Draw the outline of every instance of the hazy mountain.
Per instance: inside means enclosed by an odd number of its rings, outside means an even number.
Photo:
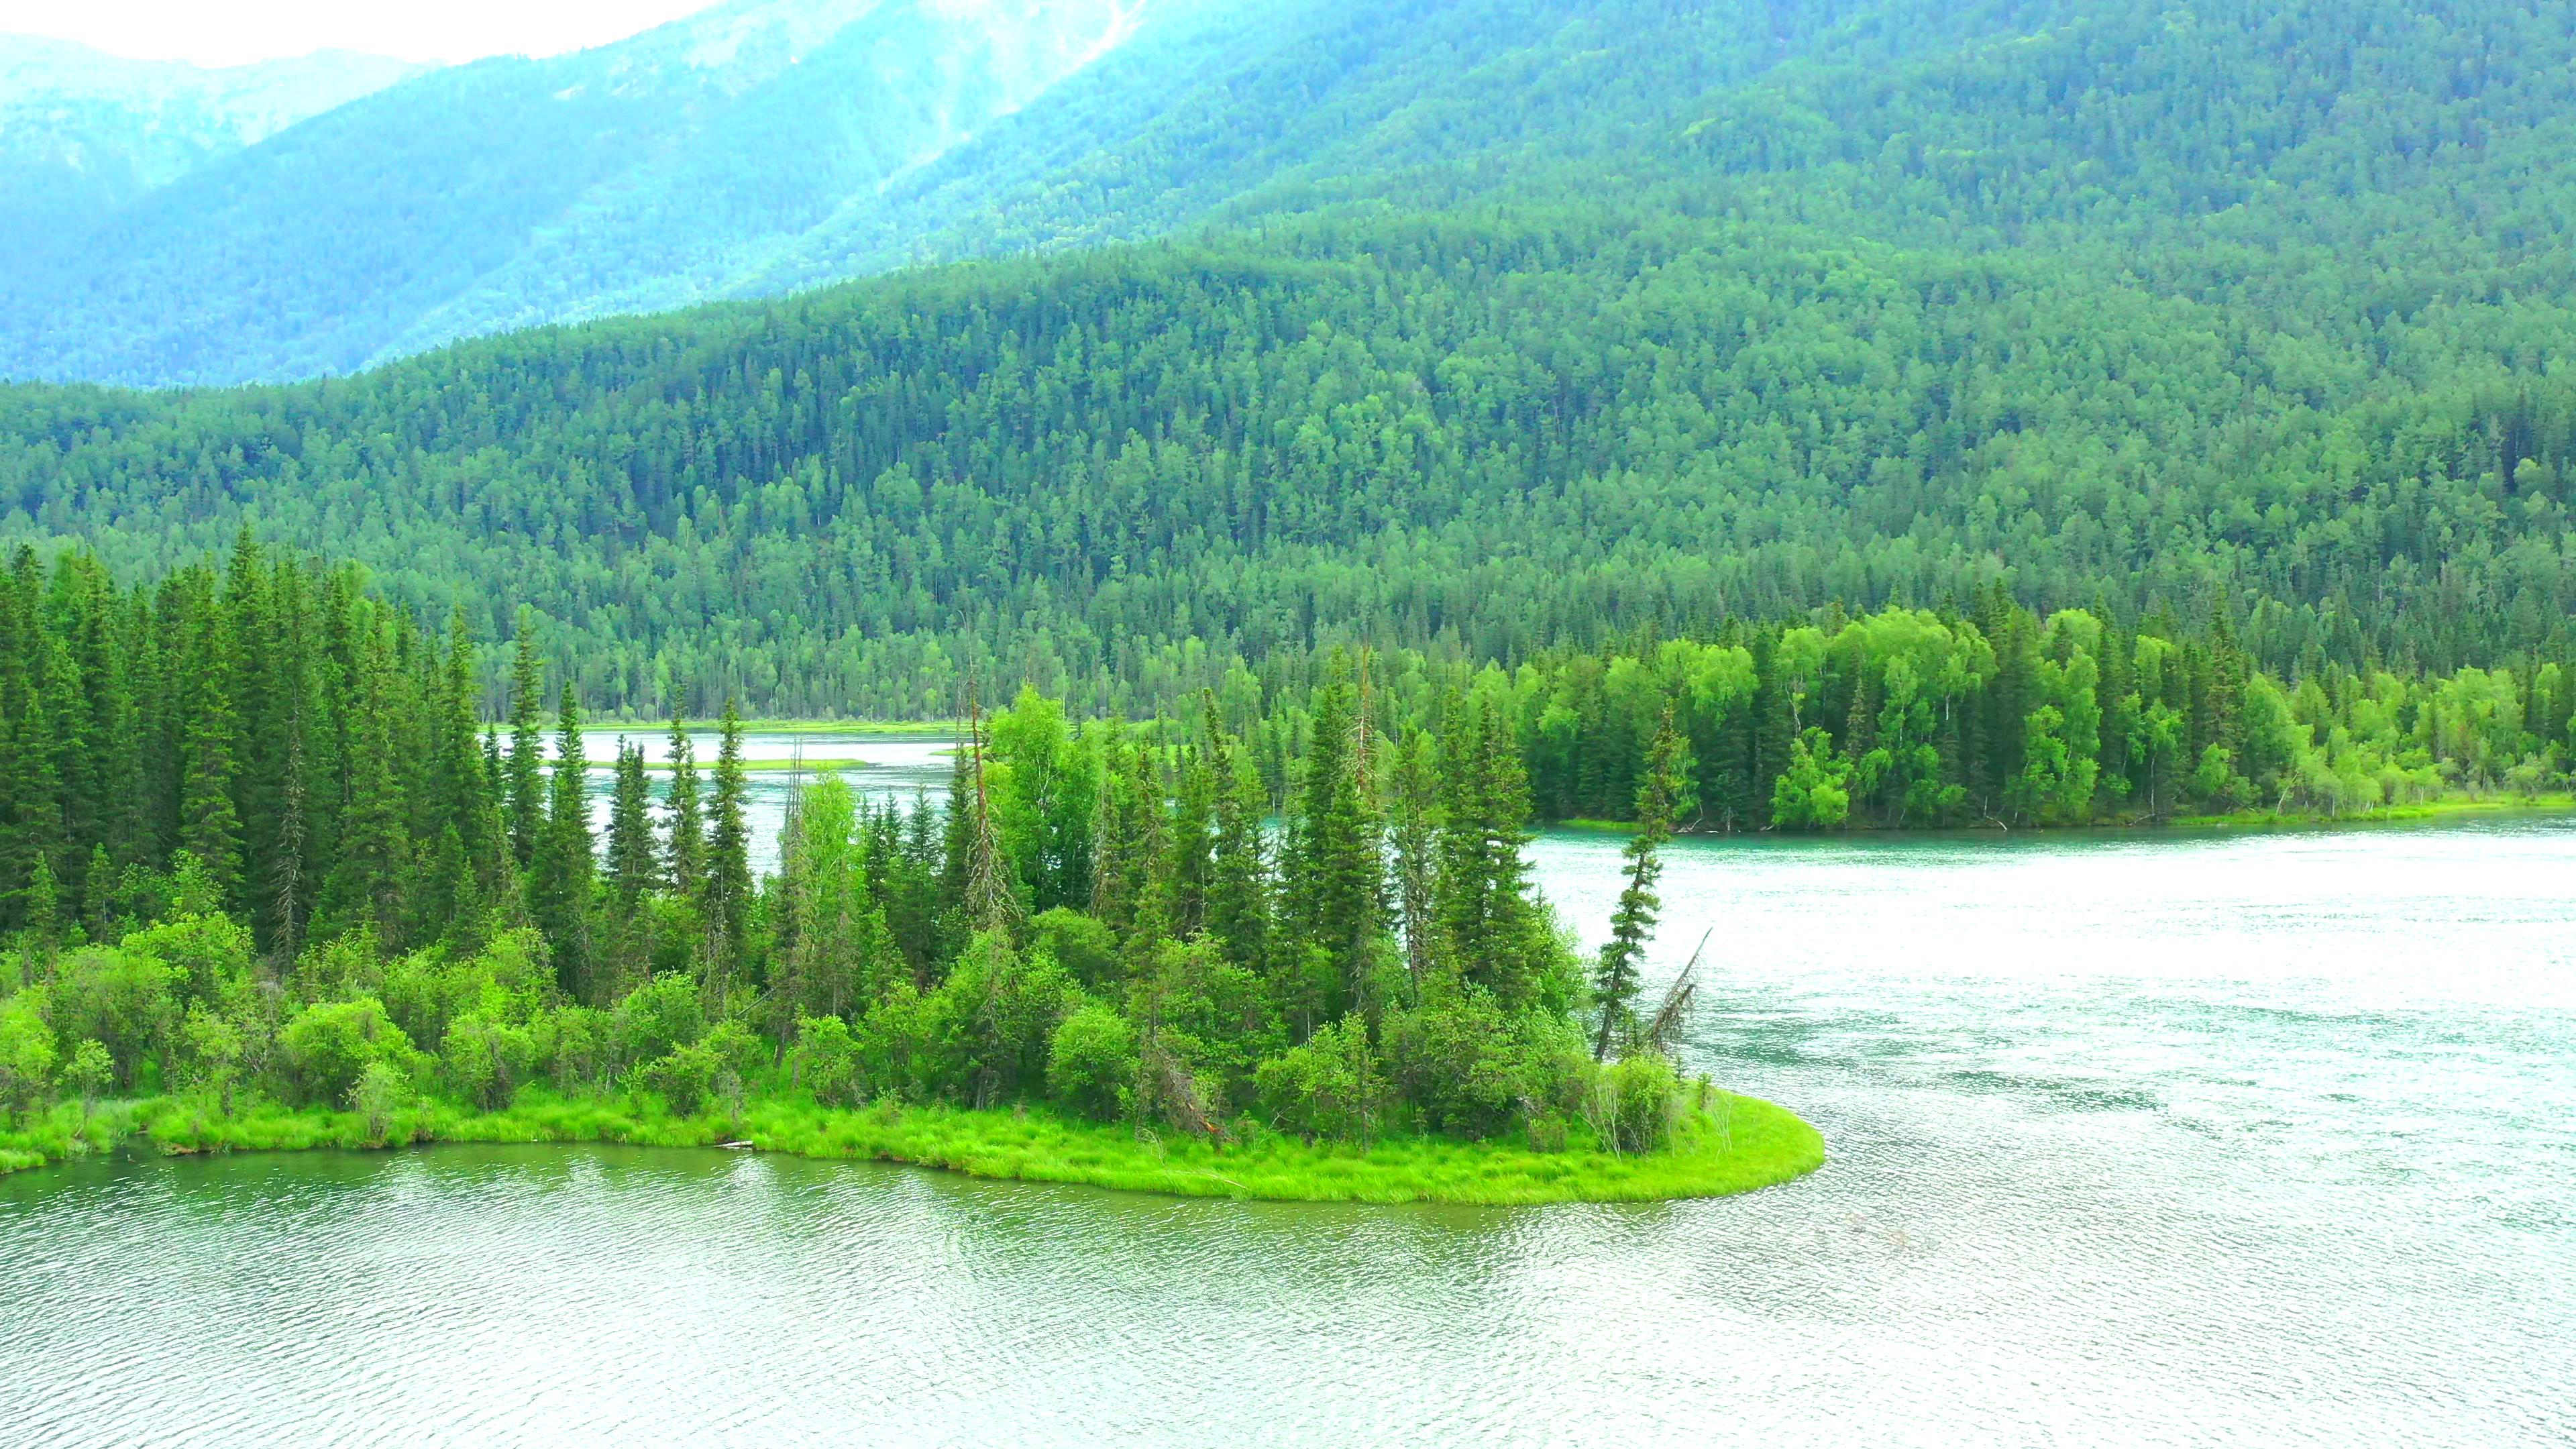
[[[2360,255],[2394,274],[2433,256],[2454,280],[2510,255],[2518,287],[2564,252],[2555,204],[2576,174],[2569,4],[2209,1],[2190,8],[2131,0],[1266,0],[741,0],[613,45],[547,60],[499,59],[428,73],[319,114],[132,197],[93,227],[47,227],[52,244],[0,254],[0,376],[168,384],[292,378],[348,371],[470,335],[801,288],[914,263],[1076,248],[1206,227],[1257,228],[1400,208],[1483,227],[1532,209],[1621,203],[1650,216],[1790,218],[1839,235],[1984,253],[2039,246],[2204,292]]]
[[[212,161],[250,146],[294,123],[400,81],[423,68],[407,62],[343,51],[322,51],[299,58],[211,70],[179,62],[127,60],[63,40],[0,35],[0,244],[14,254],[96,225],[105,214]]]
[[[95,228],[20,258],[0,287],[10,318],[0,364],[9,374],[159,383],[323,374],[470,333],[607,311],[672,305],[716,293],[761,257],[763,244],[841,214],[960,144],[1128,38],[1143,18],[1140,0],[741,0],[609,46],[549,59],[499,58],[431,72],[319,115],[147,192]]]
[[[2083,0],[2057,5],[1871,0],[1854,8],[1424,0],[1383,9],[1216,11],[1154,24],[940,157],[857,203],[782,239],[853,239],[847,265],[878,265],[897,245],[1035,251],[740,303],[492,336],[326,382],[175,393],[0,386],[0,540],[82,544],[132,578],[229,546],[240,530],[357,561],[432,618],[462,604],[488,637],[523,600],[547,617],[595,700],[651,710],[656,678],[796,709],[925,709],[922,681],[969,659],[1008,679],[1050,651],[1075,679],[1113,670],[1139,700],[1220,682],[1224,658],[1366,636],[1490,657],[1740,615],[1973,599],[2001,582],[2028,604],[2235,619],[2269,660],[2571,658],[2576,494],[2576,251],[2576,4],[2419,6],[2421,0]],[[506,187],[422,205],[420,236],[446,238],[456,207],[505,216]],[[271,140],[325,132],[419,81]],[[531,243],[514,232],[481,277],[521,264]],[[1179,228],[1152,242],[1044,249]]]

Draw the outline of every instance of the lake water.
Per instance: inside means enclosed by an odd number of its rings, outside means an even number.
[[[469,1148],[85,1165],[0,1179],[0,1444],[866,1444],[2570,1445],[2576,1422],[2576,822],[2547,820],[2341,833],[1682,843],[1668,869],[1664,972],[1712,930],[1690,1060],[1725,1083],[1789,1104],[1823,1128],[1833,1160],[1804,1182],[1721,1202],[1496,1210],[1233,1204],[971,1180],[896,1166],[635,1150]],[[1615,885],[1616,840],[1551,835],[1535,849],[1543,883],[1586,939],[1598,938]]]

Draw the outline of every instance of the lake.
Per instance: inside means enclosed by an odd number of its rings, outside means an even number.
[[[2576,1425],[2576,821],[2549,819],[2337,832],[1686,842],[1673,848],[1656,969],[1667,975],[1710,932],[1689,1064],[1814,1120],[1834,1155],[1814,1178],[1735,1200],[1511,1209],[1327,1207],[1170,1200],[865,1164],[618,1149],[473,1148],[86,1164],[0,1179],[0,1443],[922,1444],[2568,1445]],[[1615,889],[1616,838],[1550,834],[1533,848],[1542,884],[1587,942],[1599,939]],[[894,790],[941,772],[928,754],[862,783]]]

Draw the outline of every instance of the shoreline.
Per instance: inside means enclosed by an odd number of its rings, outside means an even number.
[[[429,1102],[392,1114],[379,1141],[359,1113],[255,1107],[227,1118],[200,1104],[166,1097],[107,1105],[45,1155],[30,1132],[0,1133],[0,1175],[136,1147],[170,1156],[233,1151],[372,1150],[423,1144],[595,1143],[690,1149],[748,1143],[753,1149],[817,1159],[891,1161],[990,1179],[1061,1183],[1178,1196],[1290,1202],[1432,1203],[1497,1206],[1566,1202],[1664,1201],[1730,1196],[1792,1181],[1824,1165],[1822,1134],[1787,1109],[1758,1098],[1712,1090],[1708,1108],[1694,1107],[1676,1127],[1674,1147],[1648,1155],[1615,1155],[1579,1143],[1546,1152],[1517,1139],[1388,1138],[1368,1148],[1271,1134],[1228,1146],[1067,1119],[1045,1110],[973,1110],[934,1106],[833,1109],[786,1101],[755,1102],[735,1117],[634,1114],[618,1103],[542,1098],[483,1114]]]
[[[2236,829],[2329,830],[2358,827],[2416,824],[2484,817],[2549,817],[2576,814],[2576,793],[2550,792],[2531,797],[2457,796],[2333,815],[2311,812],[2265,810],[2213,815],[2172,816],[2162,821],[2109,819],[2076,824],[1998,826],[1990,821],[1937,826],[1892,826],[1853,824],[1822,830],[1681,830],[1676,840],[1825,840],[1840,837],[1976,836],[2002,838],[2025,835],[2057,837],[2079,834],[2129,834],[2164,831],[2203,832]],[[1636,833],[1635,822],[1578,817],[1537,823],[1539,829],[1557,833],[1626,836]]]

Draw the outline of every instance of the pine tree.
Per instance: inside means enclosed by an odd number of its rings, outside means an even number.
[[[190,631],[184,673],[185,722],[182,727],[180,847],[191,853],[225,902],[237,900],[244,882],[239,822],[232,795],[237,724],[224,670],[217,666],[229,650],[223,618],[207,601],[197,606],[195,627]],[[18,804],[23,813],[29,805],[22,786]]]
[[[1286,873],[1294,933],[1320,952],[1327,979],[1297,983],[1308,1030],[1357,1006],[1373,1013],[1381,1004],[1369,1000],[1368,977],[1385,917],[1385,875],[1380,822],[1375,800],[1362,784],[1354,744],[1357,738],[1352,687],[1338,678],[1319,691],[1312,744],[1302,784],[1298,826]]]
[[[1208,889],[1212,878],[1216,801],[1219,786],[1214,767],[1213,735],[1206,743],[1189,748],[1180,771],[1173,804],[1164,877],[1169,883],[1170,933],[1183,940],[1198,934],[1205,925]]]
[[[1417,997],[1434,971],[1440,934],[1436,914],[1440,812],[1433,744],[1428,735],[1418,733],[1398,746],[1390,776],[1390,840],[1396,884],[1395,897],[1403,932],[1407,968]]]
[[[598,1004],[601,994],[593,974],[590,922],[595,879],[595,857],[586,792],[586,758],[579,703],[569,680],[562,687],[558,712],[557,747],[547,805],[529,873],[528,897],[531,918],[551,948],[559,986],[569,995]]]
[[[1236,740],[1218,735],[1214,836],[1205,919],[1206,928],[1230,963],[1265,975],[1271,964],[1272,891],[1262,824],[1268,802],[1266,789]]]
[[[1685,747],[1668,711],[1651,747],[1634,806],[1639,828],[1623,849],[1627,880],[1614,908],[1609,937],[1601,949],[1595,980],[1597,1005],[1600,1015],[1595,1044],[1595,1060],[1607,1060],[1614,1038],[1631,1030],[1644,950],[1656,925],[1661,903],[1656,890],[1662,868],[1661,847],[1671,838],[1683,788]]]
[[[665,873],[671,891],[684,898],[695,899],[702,892],[706,857],[706,841],[701,807],[700,782],[694,757],[694,741],[675,714],[668,735],[672,780],[665,803],[666,823]]]
[[[1480,698],[1464,711],[1463,728],[1454,728],[1444,742],[1445,772],[1452,785],[1440,836],[1439,918],[1447,946],[1466,980],[1486,986],[1508,1005],[1522,1005],[1536,986],[1536,963],[1532,958],[1534,915],[1522,852],[1528,842],[1526,781],[1519,758],[1489,699]]]
[[[511,679],[511,745],[506,767],[508,819],[512,854],[521,870],[532,864],[546,812],[543,779],[543,662],[535,646],[532,611],[521,609]]]
[[[708,860],[700,904],[709,935],[715,997],[719,1014],[725,1010],[748,931],[753,890],[748,857],[747,780],[742,753],[742,730],[736,703],[729,696],[721,719],[722,739],[713,784]]]
[[[336,930],[372,929],[382,950],[399,950],[403,945],[412,856],[403,791],[394,767],[387,674],[392,667],[382,630],[367,622],[354,642],[354,667],[340,712],[348,732],[344,758],[346,804],[324,886],[323,910]]]
[[[608,863],[613,889],[624,913],[631,914],[642,895],[660,888],[660,875],[652,823],[652,798],[644,750],[620,738],[608,839]]]

